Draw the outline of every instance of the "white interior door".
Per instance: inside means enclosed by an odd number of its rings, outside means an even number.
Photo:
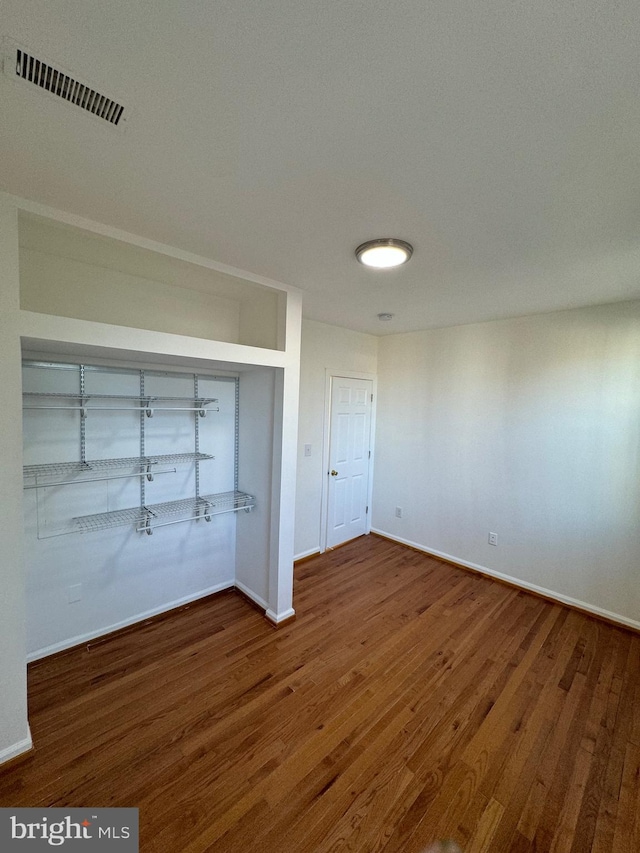
[[[329,451],[327,534],[327,547],[333,547],[367,532],[367,516],[372,398],[372,380],[333,377],[331,383],[331,406]]]

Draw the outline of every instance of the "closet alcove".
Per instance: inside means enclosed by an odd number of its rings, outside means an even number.
[[[292,616],[292,519],[300,323],[299,296],[295,290],[250,280],[165,247],[94,230],[24,209],[18,218],[23,411],[23,488],[27,655],[29,661],[88,640],[217,591],[235,587],[251,598],[275,625]]]

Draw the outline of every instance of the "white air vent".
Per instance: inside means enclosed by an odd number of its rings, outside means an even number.
[[[91,115],[108,123],[112,126],[122,129],[127,120],[128,116],[122,103],[108,96],[90,84],[80,81],[75,75],[52,64],[9,39],[5,39],[4,48],[4,73],[12,79],[22,81],[78,107]]]

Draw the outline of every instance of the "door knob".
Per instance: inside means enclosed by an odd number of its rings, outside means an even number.
[[[331,470],[330,474],[334,477],[338,475],[338,472],[335,470]]]

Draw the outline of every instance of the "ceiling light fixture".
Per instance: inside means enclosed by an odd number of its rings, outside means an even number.
[[[355,253],[358,261],[366,266],[379,269],[386,269],[395,267],[405,263],[412,257],[413,247],[405,241],[394,238],[382,238],[368,241],[358,246]]]
[[[393,319],[394,315],[395,314],[384,312],[382,313],[378,313],[377,316],[380,321],[389,321]]]

